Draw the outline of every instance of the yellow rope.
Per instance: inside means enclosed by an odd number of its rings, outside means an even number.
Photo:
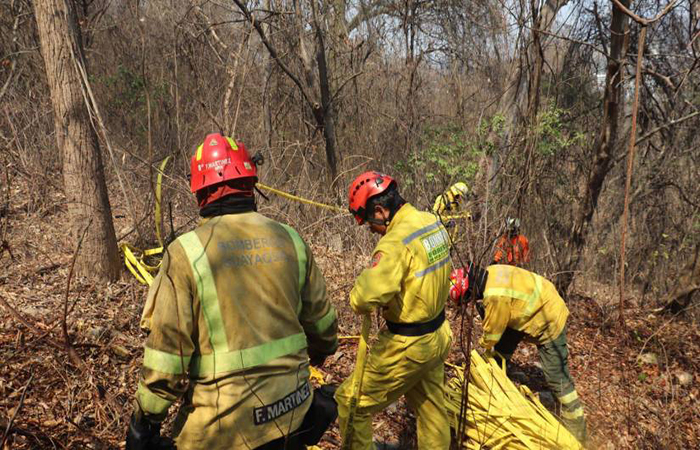
[[[321,203],[290,194],[280,190],[270,187],[258,182],[256,185],[258,188],[266,190],[275,194],[286,198],[292,200],[311,205],[349,215],[350,213],[345,209],[337,206],[329,205]]]
[[[369,339],[369,333],[371,325],[371,315],[365,314],[363,318],[360,341],[356,355],[356,362],[353,374],[352,395],[349,402],[349,411],[347,421],[342,433],[343,441],[341,446],[341,450],[349,450],[352,441],[353,425],[355,415],[362,387],[362,381],[366,365],[367,347],[367,343]]]
[[[155,221],[156,237],[161,247],[163,246],[163,240],[161,234],[161,219],[161,194],[162,178],[163,172],[171,156],[167,156],[161,163],[159,173],[158,171],[155,193]]]
[[[124,242],[119,246],[124,256],[124,263],[127,268],[139,282],[146,285],[150,285],[154,278],[154,274],[159,270],[160,264],[160,260],[154,265],[150,265],[145,261],[145,257],[149,256],[160,255],[163,251],[163,242],[160,229],[161,209],[161,197],[162,175],[171,156],[167,156],[160,164],[155,190],[155,207],[154,216],[156,232],[156,237],[161,246],[155,248],[143,250]]]

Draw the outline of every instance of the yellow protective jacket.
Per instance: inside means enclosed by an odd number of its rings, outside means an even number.
[[[378,307],[382,308],[384,318],[392,322],[407,323],[426,322],[436,317],[444,308],[450,286],[449,275],[452,269],[448,236],[445,229],[434,214],[419,211],[410,204],[406,204],[398,210],[388,226],[386,234],[381,238],[374,250],[371,267],[364,270],[357,279],[350,295],[350,304],[355,312],[366,313]]]
[[[142,321],[150,333],[146,341],[143,365],[136,395],[137,412],[154,421],[162,420],[173,402],[184,395],[184,401],[174,425],[178,450],[199,449],[212,450],[255,447],[298,429],[311,402],[308,353],[332,354],[337,347],[337,321],[335,311],[326,296],[325,282],[308,247],[294,230],[254,212],[239,214],[218,216],[207,220],[193,231],[182,235],[168,247],[159,272],[151,286]]]
[[[488,274],[483,301],[485,312],[481,345],[489,350],[497,343],[507,327],[523,332],[537,344],[544,344],[557,338],[564,329],[569,311],[553,284],[542,276],[514,266],[506,265],[492,265],[486,268]]]

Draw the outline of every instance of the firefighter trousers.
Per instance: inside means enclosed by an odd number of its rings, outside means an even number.
[[[553,341],[537,346],[542,369],[548,386],[561,405],[560,419],[563,424],[580,442],[584,443],[587,438],[587,430],[582,403],[579,398],[572,378],[569,371],[568,358],[568,349],[566,335],[567,328],[565,327],[561,334]],[[513,329],[507,328],[500,340],[496,345],[494,349],[509,360],[520,342],[525,336],[522,332]]]
[[[450,443],[450,431],[444,395],[444,361],[448,355],[451,342],[451,333],[448,323],[444,322],[440,329],[428,335],[417,337],[398,336],[383,330],[379,335],[379,340],[372,348],[368,358],[362,384],[361,393],[351,429],[343,439],[351,439],[351,450],[366,450],[373,449],[372,432],[372,416],[398,400],[404,394],[408,405],[416,412],[418,445],[419,450],[448,450]],[[348,418],[353,376],[351,375],[339,388],[336,393],[340,429],[344,431]]]

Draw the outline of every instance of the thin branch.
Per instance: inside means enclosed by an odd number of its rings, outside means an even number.
[[[638,145],[642,143],[658,132],[664,129],[674,126],[692,118],[700,114],[700,111],[695,111],[695,112],[680,118],[661,125],[648,132],[642,136],[637,140],[636,145]]]
[[[331,103],[335,103],[335,101],[345,86],[350,82],[364,73],[364,71],[360,71],[352,75],[345,80],[337,89],[331,100]]]
[[[3,436],[2,441],[0,441],[0,449],[5,448],[4,446],[7,438],[12,427],[12,425],[22,406],[23,405],[26,393],[34,377],[34,373],[32,373],[27,383],[24,387],[17,407],[16,407],[14,412],[11,418],[8,423]]]
[[[10,68],[8,76],[5,82],[0,90],[0,101],[1,101],[7,89],[11,83],[14,77],[17,64],[17,58],[12,56],[10,64]],[[19,24],[20,14],[18,13],[15,18],[12,29],[12,46],[14,51],[17,51],[17,31]],[[13,0],[10,9],[14,11],[15,1]]]
[[[70,287],[76,261],[85,236],[93,221],[91,218],[79,239],[72,259],[67,281],[62,320],[62,329],[64,340],[64,345],[70,359],[76,366],[82,370],[84,365],[71,343],[68,335],[67,326],[68,302]]]
[[[280,58],[277,51],[268,40],[259,22],[255,20],[251,13],[243,3],[239,0],[234,0],[234,2],[247,19],[248,19],[255,28],[263,44],[268,50],[270,54],[277,64],[294,83],[298,88],[304,99],[313,110],[314,103],[301,82],[284,63]]]
[[[131,198],[127,193],[122,177],[122,173],[119,169],[110,141],[107,134],[107,130],[98,108],[98,105],[93,94],[85,66],[83,61],[76,49],[71,49],[71,56],[79,76],[82,81],[81,86],[85,103],[90,116],[91,122],[96,135],[99,135],[98,130],[98,124],[105,143],[107,147],[110,158],[114,167],[121,190],[126,202],[134,227],[137,227],[137,216],[133,207]],[[140,229],[136,228],[138,234],[143,239]]]
[[[637,120],[639,105],[639,98],[640,82],[642,75],[642,70],[643,52],[647,29],[647,25],[643,23],[638,40],[638,50],[635,83],[635,90],[632,111],[632,119],[628,155],[623,214],[621,236],[620,267],[619,317],[621,329],[625,330],[624,313],[625,262],[626,239],[627,229],[627,220],[629,208],[629,192],[632,178],[634,157],[636,144]]]
[[[633,20],[643,26],[647,26],[659,20],[668,13],[671,9],[675,7],[678,0],[673,0],[658,14],[654,17],[650,19],[643,18],[637,15],[622,4],[621,4],[619,0],[612,0],[616,6]]]

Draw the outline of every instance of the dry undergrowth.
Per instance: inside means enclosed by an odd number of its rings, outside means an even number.
[[[60,325],[71,258],[74,250],[62,231],[68,228],[60,194],[52,193],[42,208],[31,209],[19,202],[11,203],[2,216],[8,248],[1,253],[0,286],[0,405],[0,439],[11,421],[5,448],[110,449],[121,448],[138,375],[143,337],[137,324],[146,290],[127,274],[117,283],[101,287],[73,278],[67,323],[70,338],[84,366],[78,367],[67,357]],[[629,332],[622,334],[604,306],[617,300],[613,291],[604,288],[588,289],[581,282],[568,303],[572,313],[570,325],[571,370],[585,404],[592,441],[598,448],[696,448],[700,447],[699,351],[700,333],[694,312],[678,319],[653,315],[633,305],[626,312]],[[340,315],[340,335],[355,335],[359,329],[359,321],[346,304],[347,294],[354,278],[369,260],[360,247],[368,247],[369,241],[360,246],[341,240],[339,245],[328,245],[325,233],[304,232],[327,279],[329,293]],[[413,418],[402,401],[374,419],[377,440],[408,442],[415,441]],[[339,352],[326,363],[327,382],[339,383],[349,375],[354,364],[355,340],[343,340]],[[536,352],[532,346],[522,345],[515,357],[516,366],[528,384],[538,390],[543,387],[543,378],[536,366]],[[326,449],[338,448],[339,437],[336,424],[320,445]],[[658,354],[658,364],[637,364],[638,355],[651,352]],[[457,337],[461,320],[452,309],[448,314]],[[456,363],[464,361],[462,351],[455,344],[450,360]],[[692,373],[691,385],[680,386],[678,373]],[[125,219],[117,219],[117,229],[128,226]]]

